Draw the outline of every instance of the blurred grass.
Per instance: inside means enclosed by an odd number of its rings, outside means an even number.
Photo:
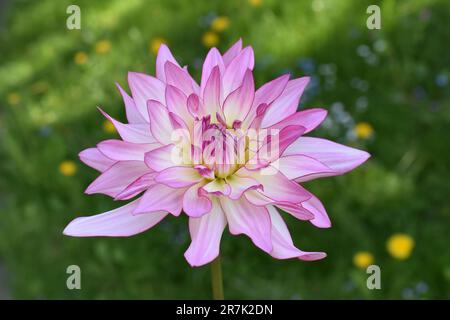
[[[450,8],[446,0],[387,1],[289,1],[261,0],[260,6],[253,6],[250,1],[78,1],[82,19],[82,30],[66,30],[66,9],[70,1],[10,1],[1,15],[4,19],[0,36],[0,260],[6,265],[14,298],[210,298],[209,267],[190,269],[182,256],[189,243],[186,217],[169,218],[148,232],[126,239],[82,239],[63,237],[62,231],[67,223],[76,216],[94,214],[119,206],[105,196],[85,196],[82,191],[97,174],[77,161],[79,151],[113,135],[102,131],[103,118],[94,107],[101,105],[113,116],[124,119],[123,105],[113,81],[126,86],[127,71],[154,73],[155,56],[150,49],[152,39],[165,38],[177,59],[198,78],[203,58],[207,51],[200,40],[216,16],[227,16],[231,22],[229,28],[219,34],[219,47],[222,51],[240,37],[255,49],[256,61],[255,77],[259,85],[287,71],[293,76],[310,75],[312,79],[301,107],[323,107],[329,110],[329,120],[313,134],[369,150],[373,158],[364,166],[345,176],[310,182],[307,186],[323,200],[333,222],[332,229],[318,229],[286,216],[295,243],[304,250],[325,250],[329,257],[319,262],[277,261],[260,252],[244,237],[223,236],[222,249],[226,297],[231,298],[368,298],[450,298],[449,203],[450,154],[448,140],[450,119],[448,78],[450,65],[448,24]],[[359,251],[371,251],[382,271],[382,290],[366,290],[366,272],[352,265],[353,255]],[[385,241],[396,232],[408,233],[417,243],[410,258],[404,261],[394,260],[386,250]],[[82,268],[82,291],[66,290],[66,267],[73,263]],[[366,7],[378,3],[382,11],[382,30],[366,29]],[[364,120],[375,130],[371,139],[358,139],[354,134],[354,125]],[[57,168],[63,160],[74,160],[77,165],[76,176],[62,176]],[[96,53],[95,46],[100,39],[110,41],[112,50],[104,54]],[[73,60],[78,51],[87,53],[87,63],[78,66]]]

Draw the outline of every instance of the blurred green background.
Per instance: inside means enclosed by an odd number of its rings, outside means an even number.
[[[309,224],[286,217],[295,242],[301,249],[326,251],[329,257],[319,262],[283,261],[273,259],[253,246],[246,237],[231,237],[227,231],[221,244],[226,298],[311,299],[439,299],[450,298],[450,191],[449,110],[450,42],[450,3],[446,0],[387,1],[335,0],[293,1],[260,0],[158,1],[131,0],[91,1],[16,0],[0,2],[0,298],[52,299],[111,298],[116,299],[211,298],[209,266],[191,269],[182,256],[189,244],[187,217],[170,217],[149,231],[131,238],[71,238],[62,236],[62,230],[74,217],[99,213],[120,206],[104,195],[87,196],[82,192],[98,174],[78,161],[78,152],[116,134],[96,109],[99,105],[116,118],[125,120],[124,107],[114,81],[127,88],[126,79],[128,70],[154,74],[155,52],[161,42],[167,43],[180,63],[186,64],[198,80],[202,61],[210,46],[217,46],[222,52],[240,37],[256,51],[255,77],[258,85],[289,71],[293,77],[309,75],[312,79],[300,107],[323,107],[330,111],[328,119],[313,135],[328,138],[369,151],[373,156],[365,165],[344,176],[313,181],[306,184],[324,203],[333,222],[332,229],[318,229]],[[67,290],[66,285],[66,267],[74,263],[82,269],[82,290]],[[381,267],[382,290],[366,289],[366,266],[372,262]],[[81,30],[68,30],[66,9],[72,3],[81,7]],[[372,3],[381,7],[381,30],[368,30],[366,9]]]

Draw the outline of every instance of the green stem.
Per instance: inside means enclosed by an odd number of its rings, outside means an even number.
[[[220,258],[220,254],[215,260],[211,262],[211,277],[212,285],[213,299],[216,300],[224,300],[223,285],[222,274]]]

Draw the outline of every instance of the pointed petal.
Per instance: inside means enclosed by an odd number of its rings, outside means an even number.
[[[311,223],[317,227],[322,228],[330,228],[331,226],[331,222],[323,205],[319,199],[313,195],[311,193],[311,198],[306,201],[301,203],[301,206],[305,209],[309,211],[314,215],[314,219],[310,220]]]
[[[246,47],[240,52],[238,56],[232,60],[226,69],[223,78],[223,92],[221,92],[221,101],[223,101],[230,93],[238,88],[242,83],[245,73],[248,69],[253,70],[254,64],[254,55],[252,47]]]
[[[141,161],[120,161],[112,166],[93,181],[84,192],[88,194],[100,193],[115,197],[131,183],[141,176],[149,172],[151,170]]]
[[[290,155],[286,156],[282,156],[279,160],[278,164],[278,168],[287,178],[291,180],[298,179],[297,182],[302,182],[311,180],[322,176],[326,176],[332,174],[337,174],[333,170],[324,164],[319,161],[307,156],[303,155]]]
[[[309,211],[303,208],[300,204],[286,203],[273,203],[277,205],[276,206],[300,220],[310,220],[314,219],[314,215]]]
[[[268,127],[279,122],[289,116],[296,112],[301,96],[309,81],[309,77],[303,77],[301,78],[295,79],[288,82],[285,89],[281,95],[272,103],[268,109],[264,118],[261,125],[263,127]]]
[[[226,98],[224,102],[223,111],[227,125],[231,127],[236,120],[243,121],[247,115],[252,105],[253,100],[254,96],[254,84],[253,75],[251,70],[247,70],[244,77],[242,85],[234,91]]]
[[[189,228],[192,241],[189,247],[185,253],[185,258],[192,267],[200,266],[208,263],[215,259],[219,254],[220,246],[220,242],[223,231],[226,226],[227,222],[218,200],[213,200],[213,205],[210,212],[199,218],[189,218]]]
[[[177,216],[181,213],[183,196],[185,189],[174,189],[162,184],[157,184],[150,187],[144,194],[140,199],[137,208],[133,212],[133,214],[143,214],[147,212],[158,211],[165,211],[169,212],[175,216]]]
[[[103,154],[96,148],[88,148],[79,153],[79,157],[82,162],[91,167],[101,172],[104,172],[114,164],[117,162],[107,157]]]
[[[186,214],[191,217],[199,217],[211,211],[212,205],[211,199],[208,195],[201,191],[201,187],[205,185],[204,181],[194,185],[189,188],[185,193],[183,199],[183,209]]]
[[[168,85],[166,88],[166,102],[168,111],[174,113],[184,120],[188,126],[188,127],[192,127],[193,119],[192,114],[188,111],[187,102],[187,96],[180,90],[174,86]]]
[[[228,66],[232,60],[238,56],[242,49],[242,39],[240,38],[237,42],[230,47],[223,55],[223,61],[226,67],[227,66]]]
[[[173,143],[172,138],[172,134],[174,131],[169,115],[167,108],[160,103],[154,100],[149,100],[147,104],[148,104],[148,112],[150,120],[150,127],[152,134],[161,144],[165,145]]]
[[[153,172],[152,172],[145,174],[134,181],[130,184],[121,192],[115,197],[115,200],[126,200],[130,199],[134,197],[140,193],[146,190],[151,186],[155,184],[154,178],[157,173]]]
[[[217,112],[222,113],[222,110],[220,106],[220,96],[221,86],[220,75],[220,71],[218,66],[213,68],[213,69],[209,78],[206,83],[203,95],[203,106],[202,115],[205,116],[210,115],[214,120]]]
[[[272,129],[277,129],[281,130],[287,126],[294,125],[298,125],[302,126],[306,129],[304,133],[307,133],[311,131],[321,124],[326,117],[327,113],[326,109],[314,108],[313,109],[309,109],[295,113],[270,127]]]
[[[216,48],[211,48],[207,55],[203,64],[202,70],[201,85],[201,93],[203,96],[204,90],[204,89],[213,69],[217,66],[219,67],[220,74],[224,74],[225,68],[224,63],[222,59],[222,57],[219,52]]]
[[[112,123],[123,140],[128,142],[135,143],[153,143],[157,142],[151,133],[149,123],[141,124],[124,124],[116,120],[110,116],[105,112],[99,108],[100,112]]]
[[[153,144],[141,144],[131,143],[120,140],[112,139],[100,142],[97,146],[98,150],[107,157],[114,160],[119,161],[130,161],[128,160],[144,161],[144,154],[149,151],[157,148],[161,145],[155,143]]]
[[[129,123],[138,124],[146,123],[145,119],[143,117],[137,108],[135,104],[133,99],[126,93],[118,83],[116,83],[116,85],[120,92],[124,101],[127,119]]]
[[[272,224],[272,238],[273,250],[270,255],[278,259],[282,259],[297,258],[301,260],[312,261],[322,259],[326,257],[326,254],[322,252],[305,252],[298,249],[294,246],[288,229],[285,223],[280,215],[277,211],[273,206],[269,206],[268,208]]]
[[[116,209],[97,215],[86,217],[79,217],[70,222],[68,226],[64,229],[63,234],[68,236],[81,237],[95,237],[99,236],[116,237],[128,237],[142,232],[152,227],[161,221],[167,214],[166,212],[153,212],[137,216],[132,215],[132,212],[136,206],[137,201],[134,201]]]
[[[173,188],[183,188],[191,186],[197,183],[204,178],[199,174],[197,170],[191,167],[175,166],[166,169],[158,173],[159,174],[155,177],[155,181],[166,185]]]
[[[233,175],[228,178],[227,177],[227,182],[231,189],[231,194],[230,192],[229,198],[235,200],[239,199],[247,190],[261,188],[262,186],[259,182],[254,179],[246,177],[242,177],[235,175]]]
[[[166,62],[169,61],[179,67],[178,63],[173,56],[169,49],[165,44],[161,44],[158,51],[156,62],[156,74],[157,78],[163,82],[166,82],[165,67]]]
[[[171,85],[176,87],[182,91],[187,97],[194,92],[192,84],[193,80],[186,70],[183,69],[169,61],[165,65],[165,69],[166,81],[167,85]]]
[[[326,176],[340,175],[352,170],[363,163],[370,157],[369,153],[330,141],[325,139],[309,137],[300,137],[286,149],[283,155],[285,156],[299,154],[310,157],[319,161],[334,171]]]
[[[148,75],[141,73],[133,72],[129,72],[128,77],[129,87],[130,87],[135,104],[140,113],[148,123],[147,102],[149,100],[155,100],[164,104],[165,100],[165,86],[163,82],[158,79]]]
[[[241,168],[236,174],[240,176],[249,177],[254,179],[263,185],[263,189],[262,194],[276,201],[283,202],[299,203],[308,200],[310,197],[310,193],[297,183],[290,180],[274,167],[269,167],[267,171],[266,170],[252,171]]]
[[[254,206],[244,198],[237,200],[231,200],[221,196],[220,201],[222,208],[226,215],[229,226],[230,232],[235,235],[240,234],[244,234],[250,237],[250,238],[255,245],[264,251],[268,252],[272,251],[271,236],[271,221],[267,209],[263,207]]]
[[[243,123],[243,127],[248,128],[256,116],[257,108],[262,104],[269,106],[273,101],[279,97],[284,90],[289,80],[289,75],[283,75],[267,83],[262,86],[256,91],[252,107],[249,112]]]
[[[153,150],[145,154],[144,160],[148,167],[155,171],[159,172],[171,167],[176,166],[186,166],[189,164],[184,164],[181,160],[180,162],[177,153],[178,147],[172,144],[171,144]]]

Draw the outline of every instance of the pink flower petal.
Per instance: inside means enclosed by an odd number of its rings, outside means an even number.
[[[133,72],[129,72],[128,76],[128,80],[130,88],[132,93],[133,99],[138,110],[145,120],[148,122],[149,119],[147,111],[147,100],[155,100],[164,104],[165,100],[165,86],[163,82],[158,79],[148,75],[141,73]]]
[[[112,123],[123,140],[128,142],[135,143],[153,143],[157,142],[151,133],[149,123],[141,124],[124,124],[116,120],[110,116],[105,112],[99,108],[100,112]]]
[[[174,131],[169,115],[167,108],[160,103],[154,100],[149,100],[147,104],[148,104],[148,112],[150,120],[150,127],[152,134],[161,144],[165,145],[173,143],[172,138],[172,134]]]
[[[133,99],[124,91],[118,83],[116,83],[116,85],[120,92],[123,98],[125,106],[127,119],[130,124],[145,124],[146,122],[144,118],[137,108],[135,104]]]
[[[309,211],[314,215],[314,219],[310,220],[311,223],[315,226],[321,228],[330,228],[331,226],[331,222],[323,205],[319,199],[313,195],[311,193],[311,198],[306,201],[301,203],[301,206],[305,209]]]
[[[252,47],[246,47],[234,58],[226,68],[225,72],[223,76],[223,90],[221,93],[221,102],[233,91],[237,89],[242,83],[245,73],[248,69],[253,70],[254,64],[254,55]]]
[[[158,172],[174,166],[187,166],[187,164],[182,163],[182,161],[178,162],[179,159],[177,154],[178,147],[172,144],[171,144],[153,150],[145,154],[144,160],[148,167]]]
[[[259,182],[254,179],[245,177],[241,177],[236,175],[232,175],[226,179],[228,185],[230,186],[231,190],[230,195],[229,193],[229,198],[235,200],[239,199],[246,191],[252,189],[261,188],[262,186]]]
[[[271,223],[268,211],[265,207],[254,206],[244,198],[237,200],[231,200],[221,196],[220,201],[222,208],[225,213],[229,226],[230,231],[233,235],[244,234],[248,236],[257,247],[269,253],[272,251],[271,236]]]
[[[197,170],[191,167],[175,166],[176,167],[171,167],[159,172],[157,176],[155,177],[155,181],[159,182],[173,188],[183,188],[194,185],[204,178],[199,174]]]
[[[278,166],[279,170],[290,180],[298,179],[297,182],[302,182],[311,180],[319,177],[328,175],[335,174],[335,171],[319,161],[313,158],[303,155],[286,155],[288,156],[283,156],[279,159]]]
[[[166,81],[167,85],[175,86],[183,92],[187,97],[194,92],[193,85],[193,80],[186,70],[183,69],[169,61],[165,65],[165,69]]]
[[[122,161],[116,163],[104,172],[91,183],[86,190],[85,193],[89,194],[100,193],[115,197],[131,183],[141,176],[149,172],[151,170],[141,161]]]
[[[128,237],[143,232],[157,224],[167,215],[167,212],[158,211],[136,216],[131,214],[137,205],[137,201],[134,201],[116,209],[97,215],[86,217],[80,217],[75,219],[64,229],[63,234],[68,236],[81,237],[95,237],[99,236],[116,237]]]
[[[211,48],[207,55],[202,67],[201,86],[201,93],[203,96],[204,92],[204,91],[207,81],[209,78],[214,67],[218,66],[219,68],[220,74],[223,74],[225,70],[224,61],[223,63],[222,57],[219,52],[216,48]]]
[[[183,119],[190,128],[193,123],[193,118],[191,114],[188,110],[187,103],[187,96],[180,90],[174,86],[168,85],[166,88],[166,102],[168,111],[174,113]]]
[[[343,145],[324,139],[309,137],[300,137],[286,149],[283,155],[285,156],[298,154],[307,156],[315,159],[333,170],[333,172],[322,176],[333,176],[342,174],[352,170],[363,163],[370,157],[369,153]]]
[[[263,187],[262,194],[276,201],[283,202],[299,203],[308,200],[310,197],[310,193],[297,183],[290,180],[275,168],[272,167],[267,169],[271,171],[252,171],[241,168],[237,173],[238,175],[252,178],[260,183]]]
[[[303,208],[300,204],[286,203],[273,203],[277,205],[276,206],[300,220],[310,220],[314,219],[314,214],[309,211]]]
[[[210,212],[199,218],[189,218],[189,228],[192,241],[184,255],[189,264],[193,267],[205,265],[215,259],[219,254],[221,237],[227,223],[225,216],[218,201],[219,200],[213,200],[213,205]]]
[[[254,84],[253,75],[251,70],[247,70],[244,77],[242,84],[239,88],[234,91],[225,99],[223,107],[223,111],[225,118],[228,127],[232,127],[233,123],[237,120],[243,121],[247,115],[252,105],[253,100],[254,96]]]
[[[320,252],[305,252],[298,249],[294,246],[288,229],[285,223],[280,215],[277,211],[273,206],[269,206],[268,208],[272,224],[272,234],[271,234],[273,249],[270,253],[271,256],[278,259],[284,259],[297,258],[301,260],[312,261],[322,259],[326,257],[326,253]]]
[[[232,60],[238,56],[242,49],[242,40],[241,38],[223,54],[223,59],[225,66],[228,66],[230,64]]]
[[[215,119],[217,112],[222,113],[222,110],[220,106],[220,95],[221,89],[220,74],[219,67],[217,66],[213,68],[213,69],[209,78],[206,83],[203,95],[203,106],[202,115],[204,116],[211,115],[212,118]]]
[[[107,157],[103,154],[96,148],[88,148],[79,153],[79,157],[82,162],[91,167],[101,172],[105,171],[117,162]]]
[[[120,140],[111,139],[100,142],[97,146],[98,150],[107,157],[114,160],[121,161],[130,161],[128,160],[144,161],[144,154],[149,151],[158,148],[160,145],[156,143],[152,144],[141,144],[131,143]]]
[[[279,122],[289,116],[296,112],[301,96],[309,81],[309,77],[303,77],[301,78],[295,79],[288,82],[285,89],[281,95],[272,103],[268,109],[264,118],[261,125],[263,127],[268,127]]]
[[[289,80],[289,75],[283,75],[267,83],[262,86],[255,92],[255,96],[253,101],[253,105],[243,123],[243,128],[248,128],[253,121],[257,117],[256,113],[258,108],[261,104],[270,105],[275,99],[279,97],[284,90]]]
[[[205,185],[205,182],[201,182],[194,185],[189,188],[185,193],[183,199],[183,209],[186,214],[191,217],[199,217],[210,212],[212,207],[212,203],[210,197],[203,192],[202,193],[200,188]]]
[[[140,193],[146,190],[151,186],[155,184],[154,178],[157,173],[153,172],[152,172],[145,174],[134,181],[130,184],[121,192],[115,197],[115,200],[126,200],[130,199],[134,197]]]
[[[219,195],[223,195],[227,196],[231,194],[231,189],[229,185],[222,179],[216,179],[208,183],[201,188],[204,191],[209,194]]]
[[[294,125],[298,125],[302,126],[306,129],[304,133],[307,133],[311,131],[321,124],[326,117],[327,113],[326,109],[315,108],[309,109],[295,113],[270,127],[269,128],[273,129],[277,129],[281,130],[287,126]]]
[[[140,199],[137,208],[133,212],[133,214],[143,214],[147,212],[158,211],[166,211],[171,213],[172,215],[177,216],[181,213],[182,207],[183,195],[186,189],[174,189],[162,184],[157,184],[150,187],[144,194]]]
[[[169,49],[165,44],[161,44],[158,51],[156,62],[156,74],[157,78],[163,82],[166,82],[165,67],[166,62],[169,61],[179,67],[179,65],[173,56]]]

